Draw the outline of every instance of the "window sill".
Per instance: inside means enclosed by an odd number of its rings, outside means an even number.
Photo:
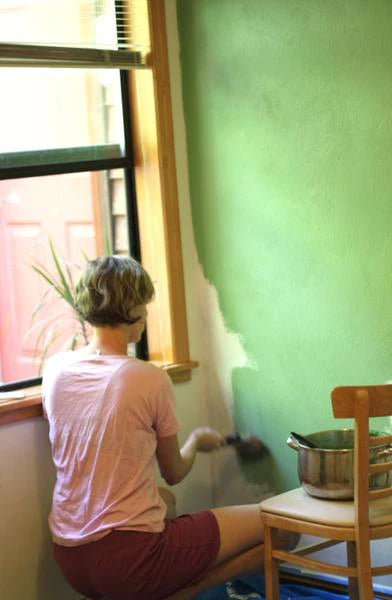
[[[200,364],[196,361],[193,361],[173,363],[167,363],[160,361],[153,361],[152,359],[151,363],[158,367],[162,368],[167,372],[171,379],[174,384],[185,382],[191,379],[191,370],[197,367]]]
[[[0,425],[7,424],[13,422],[42,416],[41,386],[34,386],[36,387],[27,388],[20,390],[20,394],[25,396],[17,398],[0,399]],[[191,361],[184,363],[167,363],[151,361],[154,364],[165,370],[171,378],[174,384],[184,382],[191,379],[191,370],[199,365],[197,361]]]

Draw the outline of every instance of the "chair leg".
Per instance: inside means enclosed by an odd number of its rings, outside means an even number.
[[[348,577],[348,582],[349,600],[360,600],[359,590],[359,586],[358,577]],[[356,567],[357,564],[356,559],[356,547],[355,542],[346,541],[347,559],[347,565],[350,567]]]
[[[359,543],[356,544],[356,557],[358,569],[358,578],[360,594],[360,600],[374,600],[373,590],[371,568],[370,548],[369,539],[361,544],[361,540],[359,537]]]
[[[278,561],[272,557],[272,551],[275,546],[278,532],[275,528],[272,528],[265,524],[264,535],[264,548],[265,558],[264,562],[265,566],[266,599],[267,600],[279,600],[279,582]]]

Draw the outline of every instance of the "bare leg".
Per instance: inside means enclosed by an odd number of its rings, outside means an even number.
[[[263,543],[264,531],[259,505],[254,503],[253,505],[240,505],[211,509],[217,520],[220,532],[220,548],[213,567],[248,550]]]
[[[261,573],[263,566],[263,545],[259,545],[250,549],[235,557],[221,563],[213,567],[200,582],[192,586],[183,589],[165,598],[164,600],[189,600],[205,590],[239,576],[254,572],[259,570]]]
[[[261,518],[260,508],[258,504],[242,505],[211,509],[217,520],[220,532],[220,548],[214,566],[264,542],[264,525]],[[279,547],[287,549],[293,549],[297,544],[300,536],[296,533],[282,530],[278,532],[277,543]]]
[[[220,532],[220,548],[212,568],[198,584],[179,591],[164,599],[166,600],[187,600],[204,590],[239,576],[259,570],[263,572],[263,549],[264,528],[261,518],[260,508],[258,504],[252,505],[241,505],[211,509],[217,520]],[[293,549],[298,541],[298,535],[290,532],[278,532],[278,544],[283,548]]]
[[[242,505],[212,509],[219,526],[221,542],[219,551],[213,566],[201,581],[195,585],[178,591],[164,600],[188,600],[204,590],[239,576],[256,571],[263,571],[264,548],[263,544],[264,528],[261,519],[259,504],[253,505]],[[281,532],[278,538],[279,546],[292,549],[298,541],[298,536],[289,532]]]
[[[166,505],[167,509],[166,515],[166,519],[173,519],[177,516],[176,505],[176,498],[174,494],[168,489],[163,487],[158,487],[159,494],[164,501]]]

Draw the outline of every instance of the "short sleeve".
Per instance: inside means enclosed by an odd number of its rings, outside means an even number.
[[[44,419],[48,420],[48,416],[45,403],[45,397],[43,394],[41,395],[42,409]]]
[[[159,389],[157,392],[156,403],[156,409],[154,427],[157,437],[165,437],[176,434],[179,429],[179,424],[175,414],[175,401],[172,383],[168,375],[164,372],[162,372],[162,377]]]
[[[49,384],[51,373],[52,359],[49,359],[46,363],[44,367],[42,378],[41,393],[42,405],[43,415],[45,419],[48,419],[47,409],[46,406],[46,402],[49,390]]]

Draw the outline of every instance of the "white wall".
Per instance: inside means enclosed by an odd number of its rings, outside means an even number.
[[[51,462],[48,439],[47,423],[42,419],[34,419],[1,426],[0,433],[0,558],[0,597],[9,600],[70,600],[78,597],[69,587],[58,572],[53,560],[47,522],[52,487],[54,480],[54,471]]]

